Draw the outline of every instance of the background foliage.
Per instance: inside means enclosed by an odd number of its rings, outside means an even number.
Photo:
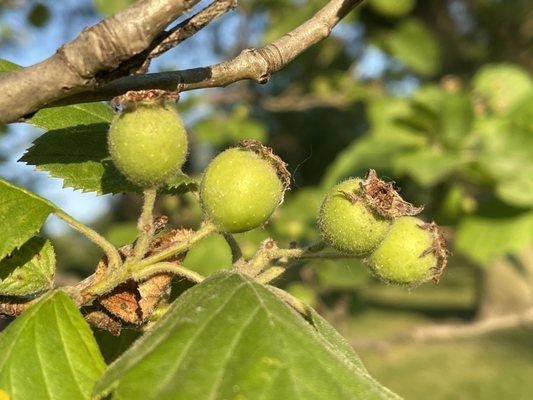
[[[294,176],[293,190],[266,229],[237,235],[249,256],[260,241],[270,235],[283,244],[295,240],[306,244],[317,239],[315,219],[324,191],[344,178],[363,174],[371,167],[398,184],[407,200],[426,206],[425,214],[445,226],[454,255],[440,287],[424,286],[410,293],[398,287],[383,287],[355,262],[317,261],[297,266],[281,284],[297,296],[315,305],[355,345],[373,375],[406,398],[449,398],[526,398],[533,390],[529,377],[533,372],[531,352],[523,351],[533,338],[530,327],[487,336],[432,344],[394,344],[378,351],[367,343],[431,322],[469,322],[473,319],[514,312],[533,306],[533,97],[531,40],[533,36],[533,16],[527,0],[399,0],[368,0],[367,6],[347,18],[330,37],[274,76],[268,86],[240,83],[227,88],[185,95],[179,106],[186,119],[193,145],[186,171],[196,177],[214,154],[246,137],[266,141],[290,166]],[[96,145],[88,158],[76,148],[78,139],[103,135],[111,114],[105,105],[80,106],[81,117],[92,127],[89,131],[58,124],[49,111],[39,112],[31,122],[49,132],[39,137],[22,160],[63,179],[65,186],[103,193],[121,193],[125,186]],[[239,10],[219,21],[153,66],[153,70],[180,67],[198,57],[190,54],[196,46],[203,46],[201,64],[229,57],[246,47],[260,45],[284,34],[318,9],[323,1],[241,0]],[[27,44],[19,39],[52,24],[64,23],[66,17],[48,2],[4,0],[0,2],[0,47],[23,48]],[[94,224],[117,245],[128,243],[134,237],[138,200],[134,195],[114,197],[111,210]],[[72,233],[51,236],[61,271],[84,275],[93,267],[97,254]],[[185,265],[205,274],[231,266],[231,255],[223,238],[215,236],[201,242],[186,256]],[[201,213],[189,194],[163,198],[157,208],[178,225],[197,226]],[[84,21],[92,21],[131,3],[98,1],[65,3],[66,10]],[[65,162],[45,163],[47,152],[60,148]],[[13,24],[13,11],[24,22]],[[90,150],[91,139],[83,151]]]

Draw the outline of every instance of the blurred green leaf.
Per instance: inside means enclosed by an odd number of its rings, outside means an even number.
[[[39,230],[49,214],[57,210],[56,206],[49,201],[39,196],[0,178],[0,260],[27,241]]]
[[[178,392],[180,398],[189,399],[228,398],[273,399],[386,399],[399,398],[371,378],[355,356],[347,354],[346,345],[340,347],[334,334],[321,325],[319,332],[274,295],[251,279],[237,274],[218,274],[195,286],[174,302],[164,319],[158,323],[108,369],[95,388],[94,395],[98,400],[112,394],[114,398],[143,399],[175,399]]]
[[[56,291],[44,297],[37,303],[29,308],[4,331],[0,337],[0,387],[14,400],[25,400],[29,399],[56,400],[90,399],[93,386],[104,370],[105,364],[89,327],[73,302],[64,292]]]
[[[384,39],[384,45],[389,52],[400,60],[406,65],[421,75],[428,76],[434,75],[440,68],[440,57],[441,57],[439,44],[433,34],[424,23],[414,18],[410,18],[403,21]]]
[[[402,17],[410,13],[414,8],[416,4],[416,0],[369,0],[368,4],[372,9],[386,17],[390,17],[397,18]]]
[[[3,59],[0,58],[0,73],[9,72],[21,68],[20,66],[7,60]]]
[[[206,276],[218,271],[231,268],[232,264],[232,258],[230,249],[223,236],[218,234],[216,235],[212,235],[202,240],[193,246],[188,252],[183,262],[183,266],[184,266]]]
[[[310,242],[317,240],[318,236],[316,226],[316,222],[319,210],[324,197],[324,193],[322,189],[313,187],[308,187],[299,189],[293,193],[287,193],[285,201],[282,207],[277,211],[272,220],[272,226],[276,238],[280,238],[287,241]]]
[[[473,85],[474,91],[483,97],[488,103],[493,111],[497,113],[505,113],[509,111],[516,105],[526,96],[530,94],[533,88],[533,84],[530,75],[523,69],[516,65],[503,63],[501,64],[489,64],[482,67],[476,74],[473,79]]]
[[[390,169],[393,161],[396,156],[413,147],[411,143],[405,141],[404,137],[391,135],[389,138],[384,135],[376,136],[366,136],[351,143],[348,147],[338,154],[336,158],[329,166],[323,178],[323,186],[327,188],[331,187],[337,183],[351,176],[361,176],[365,175],[369,168],[379,169]]]
[[[51,289],[53,285],[53,279],[55,271],[55,255],[54,250],[50,242],[44,238],[34,237],[29,240],[21,247],[13,252],[10,257],[0,261],[0,295],[5,296],[23,296]]]
[[[97,11],[102,14],[107,15],[115,14],[116,13],[136,2],[136,0],[93,0],[94,6]]]
[[[370,277],[366,267],[358,260],[318,260],[307,263],[306,266],[312,269],[316,275],[320,290],[326,290],[331,289],[340,290],[344,289],[353,290],[367,283]]]
[[[533,212],[529,211],[516,215],[504,218],[500,218],[481,216],[469,216],[461,220],[458,228],[455,245],[457,249],[468,256],[475,261],[482,263],[486,263],[495,257],[507,254],[517,253],[533,243]]]
[[[437,148],[423,148],[418,150],[410,152],[404,152],[397,154],[393,160],[393,164],[395,171],[399,174],[407,174],[424,187],[428,187],[433,186],[445,179],[460,168],[463,163],[457,154],[448,153],[444,150]]]
[[[48,8],[45,4],[39,3],[33,4],[33,6],[27,16],[27,20],[34,26],[40,28],[44,27],[50,19],[50,12]]]
[[[533,131],[517,126],[511,121],[491,118],[481,121],[478,125],[478,130],[482,136],[482,145],[479,156],[479,164],[496,179],[496,191],[501,199],[515,205],[524,207],[533,206],[533,154]]]
[[[211,115],[207,118],[201,121],[195,126],[194,131],[195,137],[202,141],[207,142],[215,146],[220,146],[237,143],[241,140],[246,138],[255,139],[261,141],[265,141],[267,132],[264,126],[259,122],[250,117],[248,108],[244,106],[240,106],[235,108],[231,113],[227,114]]]
[[[118,247],[130,244],[134,241],[137,236],[137,231],[136,222],[132,221],[126,222],[117,222],[112,224],[108,229],[105,235],[106,239],[111,242],[114,246]]]

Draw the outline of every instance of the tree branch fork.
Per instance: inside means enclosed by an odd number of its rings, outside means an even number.
[[[194,34],[212,21],[236,6],[236,0],[214,0],[212,4],[168,31],[164,30],[171,22],[191,9],[200,0],[143,0],[91,27],[84,29],[77,38],[61,47],[52,57],[32,66],[0,75],[0,89],[4,95],[0,99],[0,124],[21,121],[42,108],[84,102],[104,101],[133,90],[160,89],[172,91],[185,91],[203,88],[224,87],[240,80],[250,80],[260,83],[267,83],[271,75],[284,67],[307,49],[329,36],[334,26],[364,0],[331,0],[313,16],[292,31],[264,47],[244,50],[236,57],[215,65],[179,71],[144,74],[151,58],[158,56]]]

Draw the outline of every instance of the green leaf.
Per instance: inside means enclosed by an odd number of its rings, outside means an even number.
[[[93,0],[94,6],[96,10],[102,14],[107,15],[115,14],[117,12],[133,4],[137,0],[115,0],[111,1],[107,0]]]
[[[105,364],[89,327],[72,301],[65,293],[58,291],[45,296],[37,303],[26,310],[19,318],[9,325],[0,337],[0,388],[8,394],[11,400],[58,400],[89,399],[94,384],[105,368]]]
[[[384,45],[392,54],[416,72],[426,76],[431,76],[438,72],[440,65],[440,51],[439,44],[431,32],[424,23],[418,20],[412,18],[401,22],[398,26],[385,40]]]
[[[41,3],[36,3],[27,15],[27,20],[34,26],[40,28],[44,27],[50,19],[50,12],[47,6]]]
[[[474,91],[486,99],[486,100],[493,111],[504,114],[509,111],[525,97],[530,94],[533,88],[533,83],[528,72],[516,65],[503,63],[501,64],[490,64],[485,66],[478,71],[473,80]]]
[[[340,339],[321,324],[318,332],[313,326],[266,289],[251,279],[235,273],[220,273],[195,286],[175,301],[166,315],[126,353],[110,366],[95,388],[94,396],[99,400],[110,394],[113,399],[159,399],[227,399],[231,398],[262,399],[325,399],[376,399],[399,398],[371,378],[353,354],[349,354],[346,346],[338,343]]]
[[[19,247],[35,234],[40,228],[50,213],[56,211],[57,207],[49,201],[39,196],[0,178],[0,260],[15,249]]]
[[[97,124],[81,125],[50,131],[44,134],[35,140],[33,145],[23,156],[20,160],[34,166],[39,170],[49,171],[51,176],[64,179],[64,186],[82,190],[88,192],[92,191],[99,194],[116,193],[131,191],[140,191],[140,189],[128,181],[118,170],[109,158],[107,143],[107,135],[108,125],[103,123]]]
[[[83,103],[74,105],[45,108],[36,113],[37,114],[28,121],[35,126],[41,128],[48,130],[57,130],[72,127],[79,125],[104,124],[110,123],[113,117],[113,112],[110,106],[103,103]]]
[[[0,73],[9,72],[21,68],[20,66],[7,60],[3,59],[0,58]]]
[[[198,191],[199,185],[197,181],[183,173],[179,173],[174,177],[170,179],[162,190],[165,194],[179,195],[184,194],[190,192]]]
[[[5,296],[23,296],[51,289],[53,284],[53,280],[55,271],[55,254],[52,245],[48,240],[38,237],[34,237],[28,241],[19,249],[13,252],[10,257],[0,261],[0,295]]]
[[[476,261],[482,263],[486,263],[495,257],[510,253],[517,253],[533,243],[533,212],[526,212],[521,214],[500,218],[492,218],[484,216],[473,216],[462,219],[457,233],[455,246],[460,251]]]
[[[330,347],[333,352],[340,352],[349,360],[363,372],[367,371],[361,359],[355,352],[350,344],[326,321],[314,310],[311,310],[310,317],[311,322],[319,335],[330,345]]]

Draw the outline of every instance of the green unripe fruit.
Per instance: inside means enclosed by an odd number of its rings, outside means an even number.
[[[380,216],[370,208],[360,194],[361,179],[356,178],[345,181],[332,188],[326,196],[320,209],[318,222],[324,241],[334,248],[344,253],[360,256],[367,255],[379,245],[387,235],[391,224],[391,220]]]
[[[412,11],[416,4],[416,0],[369,0],[369,6],[377,12],[387,17],[391,17],[395,18],[404,16]]]
[[[131,182],[143,188],[156,187],[165,182],[179,172],[186,158],[187,152],[187,138],[185,128],[177,112],[169,106],[165,106],[160,102],[141,102],[130,108],[126,108],[122,113],[116,116],[111,125],[108,135],[108,145],[111,156],[116,166]]]
[[[283,199],[284,187],[272,163],[258,154],[250,150],[239,148],[231,148],[219,154],[210,164],[205,172],[200,187],[200,196],[203,210],[222,231],[234,233],[244,232],[255,228],[266,222],[270,216]]]
[[[434,236],[426,223],[418,218],[405,216],[395,220],[388,235],[378,248],[367,258],[368,265],[378,277],[390,283],[411,284],[421,283],[433,278],[438,269],[438,260],[434,250]]]

